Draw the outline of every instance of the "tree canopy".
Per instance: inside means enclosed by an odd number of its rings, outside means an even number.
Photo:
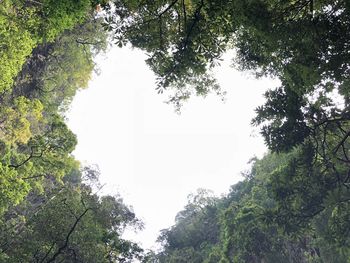
[[[102,29],[101,18],[97,17],[94,10],[99,1],[59,1],[5,0],[0,3],[0,103],[0,262],[130,262],[143,257],[143,250],[136,244],[121,237],[126,228],[142,229],[142,224],[130,207],[125,204],[120,196],[107,195],[103,196],[96,194],[101,187],[98,182],[98,171],[88,167],[84,167],[73,157],[72,153],[77,143],[77,139],[65,122],[65,112],[76,91],[87,86],[93,72],[96,68],[93,59],[96,54],[106,51],[108,34]]]
[[[210,197],[201,189],[194,198],[190,198],[184,210],[178,213],[175,225],[162,231],[159,237],[162,247],[160,253],[150,254],[147,262],[219,262],[223,263],[230,262],[331,262],[347,263],[350,253],[348,244],[349,240],[348,230],[348,221],[345,215],[348,210],[343,206],[331,212],[333,205],[331,199],[336,197],[330,197],[325,210],[318,211],[306,206],[308,202],[297,194],[301,194],[294,188],[289,189],[290,184],[283,180],[283,175],[275,176],[299,153],[285,154],[276,154],[270,153],[260,160],[255,160],[250,171],[246,173],[246,179],[232,186],[228,194],[220,198]],[[318,188],[308,189],[316,204],[321,193]],[[291,198],[287,195],[295,189],[296,195]],[[318,216],[310,215],[316,211]],[[277,184],[281,191],[276,191]],[[306,209],[309,214],[302,214]],[[281,214],[282,210],[289,214]],[[304,196],[309,192],[303,191]],[[304,224],[301,229],[300,223]],[[306,188],[310,185],[306,184]]]
[[[279,79],[281,84],[276,89],[267,91],[265,104],[256,108],[256,116],[251,123],[260,127],[267,146],[274,153],[289,155],[288,161],[271,173],[271,182],[270,191],[277,207],[269,212],[271,224],[277,224],[290,234],[295,234],[310,228],[310,222],[321,215],[330,214],[333,218],[327,219],[329,236],[338,236],[333,240],[341,247],[346,247],[349,234],[345,229],[349,227],[345,219],[349,217],[349,186],[350,162],[349,157],[350,145],[349,84],[349,1],[315,1],[311,0],[291,1],[266,0],[238,1],[174,0],[176,1],[114,1],[115,9],[111,9],[106,21],[113,33],[117,44],[124,45],[128,43],[145,51],[149,56],[147,62],[158,77],[158,90],[171,90],[170,99],[178,107],[193,94],[204,95],[211,91],[219,92],[220,88],[211,76],[211,69],[219,62],[223,53],[229,49],[234,49],[233,66],[241,70],[248,70],[258,77],[268,75]],[[239,95],[239,88],[235,92]]]
[[[205,94],[211,90],[217,91],[216,81],[208,81],[210,69],[218,63],[223,53],[229,49],[235,49],[234,66],[241,69],[254,71],[258,76],[267,74],[279,77],[289,88],[302,95],[321,85],[342,84],[348,77],[348,38],[349,17],[348,3],[344,1],[280,1],[276,0],[266,1],[261,0],[245,1],[234,0],[230,1],[181,0],[169,1],[119,1],[112,1],[116,9],[111,9],[107,22],[109,27],[115,34],[116,41],[120,46],[129,42],[134,46],[145,50],[149,56],[148,63],[158,76],[159,89],[175,88],[174,101],[185,99],[192,93]]]
[[[350,73],[350,1],[310,0],[209,0],[115,0],[111,1],[99,0],[1,0],[0,8],[0,262],[130,262],[135,259],[150,262],[349,262],[350,256],[350,91],[349,85]],[[270,76],[280,80],[280,86],[266,92],[264,105],[258,106],[252,124],[259,127],[270,152],[261,160],[255,159],[245,180],[231,187],[229,194],[220,198],[212,196],[209,191],[201,189],[196,195],[192,195],[184,209],[178,213],[175,225],[162,231],[159,238],[162,248],[159,253],[151,252],[145,256],[140,246],[122,238],[122,233],[127,226],[140,227],[141,223],[119,196],[99,196],[94,190],[99,188],[95,170],[81,165],[72,155],[77,139],[65,123],[65,111],[78,89],[86,88],[96,66],[93,59],[95,55],[106,50],[110,40],[120,47],[127,45],[143,50],[148,56],[147,63],[157,76],[156,91],[169,94],[169,100],[179,111],[184,102],[193,95],[204,96],[211,92],[224,96],[226,91],[222,91],[212,73],[226,51],[234,49],[233,66],[241,71],[248,71],[257,77]],[[235,87],[234,93],[245,87]]]

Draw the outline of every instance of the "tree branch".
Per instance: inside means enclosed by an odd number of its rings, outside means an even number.
[[[339,149],[345,142],[350,135],[350,129],[343,138],[334,149],[333,152],[333,153],[337,153],[337,152]]]
[[[7,167],[9,167],[17,169],[25,164],[33,158],[37,158],[42,157],[44,150],[41,151],[39,155],[35,155],[35,151],[34,150],[35,146],[31,146],[31,152],[30,154],[25,160],[18,164],[11,164]]]
[[[80,221],[90,209],[91,208],[86,208],[83,213],[78,217],[70,229],[65,239],[65,240],[64,244],[60,247],[59,248],[57,252],[47,261],[46,262],[46,263],[50,263],[55,262],[56,258],[68,247],[69,241],[70,236],[72,235],[75,229]]]
[[[167,8],[160,13],[158,15],[159,18],[164,14],[170,10],[178,1],[179,0],[174,0]]]

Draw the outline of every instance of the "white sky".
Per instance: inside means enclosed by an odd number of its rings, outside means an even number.
[[[193,98],[184,107],[181,115],[175,114],[173,106],[163,103],[167,97],[155,93],[155,77],[144,62],[146,56],[141,52],[136,50],[112,48],[105,57],[101,56],[96,59],[102,74],[93,78],[88,89],[78,92],[67,115],[69,119],[68,124],[78,137],[78,145],[74,153],[77,159],[86,164],[97,164],[101,172],[101,181],[106,184],[104,191],[111,194],[121,193],[126,203],[133,206],[136,215],[145,222],[145,230],[135,235],[128,234],[147,248],[152,248],[160,230],[172,226],[176,214],[185,206],[188,194],[199,188],[208,188],[219,194],[227,192],[230,186],[241,179],[240,172],[246,169],[248,160],[255,155],[261,157],[266,150],[258,131],[249,125],[254,113],[254,108],[263,103],[262,93],[268,88],[272,88],[278,82],[265,79],[257,80],[250,76],[238,72],[229,67],[230,61],[225,61],[221,67],[216,70],[216,75],[223,89],[227,90],[226,104],[222,102],[219,97],[212,95],[205,99]]]

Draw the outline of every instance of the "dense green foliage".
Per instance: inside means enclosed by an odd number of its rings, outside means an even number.
[[[295,152],[290,154],[269,154],[261,160],[255,160],[250,172],[246,173],[246,179],[232,186],[229,193],[224,197],[216,198],[209,195],[207,191],[201,190],[194,197],[190,196],[189,201],[184,210],[178,213],[175,225],[168,229],[163,230],[159,239],[164,249],[159,253],[151,255],[148,262],[237,262],[328,262],[347,263],[350,257],[348,228],[348,219],[343,215],[348,211],[344,206],[336,212],[325,211],[314,217],[308,217],[308,228],[289,236],[289,232],[299,227],[298,223],[285,225],[290,219],[281,218],[279,211],[284,204],[279,196],[275,195],[274,187],[288,187],[288,183],[276,181],[276,175],[299,153]],[[300,204],[296,202],[288,205],[290,214],[295,212],[294,207],[300,208]],[[342,236],[342,243],[337,242],[334,238]],[[280,227],[279,223],[283,224],[284,228]],[[276,215],[278,220],[274,220],[276,211]],[[286,190],[280,194],[289,192]],[[336,214],[342,212],[342,216]]]
[[[1,194],[1,199],[12,200],[16,205],[31,188],[40,188],[41,180],[48,176],[53,176],[60,181],[77,163],[70,155],[76,144],[75,135],[67,128],[63,118],[59,113],[64,105],[72,98],[78,88],[86,87],[93,68],[92,55],[107,44],[97,44],[94,49],[89,48],[96,41],[106,43],[106,35],[101,33],[95,35],[90,44],[81,44],[76,41],[84,37],[88,40],[92,33],[94,24],[98,25],[97,21],[90,20],[71,31],[65,31],[57,40],[35,48],[31,57],[27,61],[17,78],[12,89],[2,94],[0,110],[1,126],[0,138],[2,147],[1,164],[4,170],[2,177],[4,190]],[[8,207],[9,202],[3,202],[0,206]],[[12,191],[4,191],[10,187]]]
[[[239,0],[226,1],[186,0],[162,1],[120,1],[114,1],[115,9],[110,9],[106,22],[115,35],[116,42],[120,45],[128,43],[145,51],[149,56],[147,62],[158,77],[158,90],[171,89],[170,100],[178,107],[193,94],[204,95],[211,91],[222,93],[216,82],[211,76],[211,68],[217,64],[225,51],[232,48],[236,51],[233,63],[236,68],[250,71],[258,77],[267,75],[280,79],[280,86],[265,93],[266,103],[256,109],[257,114],[252,123],[261,128],[261,132],[271,152],[289,157],[269,174],[269,196],[274,202],[274,209],[268,209],[261,204],[248,206],[244,212],[232,210],[232,214],[227,214],[234,230],[236,211],[242,223],[247,218],[256,218],[257,209],[266,214],[266,223],[261,226],[259,222],[247,222],[246,229],[241,231],[249,234],[250,229],[256,229],[259,233],[261,227],[274,227],[291,236],[306,232],[319,238],[328,237],[328,246],[335,247],[346,254],[349,246],[350,154],[349,54],[350,10],[349,1],[307,0],[294,1],[262,0],[243,1]],[[316,221],[319,217],[323,220],[322,231],[316,232]],[[242,239],[241,245],[245,248],[255,245],[253,241]],[[193,247],[184,254],[198,253],[198,249]],[[258,244],[271,243],[268,235]],[[261,258],[258,246],[255,250],[257,259]],[[229,261],[237,256],[233,253],[228,256]],[[247,263],[256,259],[242,258]],[[271,229],[264,229],[277,237]]]
[[[126,226],[141,226],[132,211],[117,197],[100,197],[93,191],[99,188],[95,179],[96,171],[83,167],[71,156],[78,140],[64,122],[64,112],[78,89],[86,87],[95,67],[92,57],[106,50],[108,34],[104,29],[112,32],[117,46],[129,44],[146,52],[149,56],[147,63],[157,76],[157,91],[171,90],[169,101],[178,108],[193,94],[204,96],[210,92],[224,95],[211,72],[227,49],[235,49],[234,67],[249,71],[258,77],[267,75],[280,79],[280,86],[266,92],[266,104],[257,107],[253,124],[259,126],[270,152],[261,160],[256,160],[245,180],[233,186],[227,196],[217,199],[204,190],[190,197],[188,205],[178,215],[174,226],[163,231],[158,239],[164,248],[158,253],[150,252],[144,262],[349,262],[350,258],[350,69],[350,1],[278,0],[164,0],[160,1],[122,0],[107,1],[103,0],[0,0],[0,262],[123,262],[143,258],[142,251],[136,244],[122,239],[121,235]],[[96,13],[102,7],[104,14]]]
[[[51,176],[44,182],[45,188],[45,194],[32,192],[21,205],[8,210],[4,217],[6,221],[0,228],[1,233],[0,244],[1,248],[0,261],[5,262],[94,262],[127,262],[136,256],[141,257],[142,250],[135,244],[120,238],[126,226],[131,226],[138,228],[142,226],[133,213],[123,202],[119,197],[107,196],[99,197],[91,190],[97,186],[96,182],[87,181],[88,174],[96,175],[96,171],[87,168],[83,174],[76,169],[66,176],[65,185],[57,185]]]
[[[97,176],[98,172],[90,168],[83,168],[71,154],[77,142],[76,136],[67,127],[64,117],[65,110],[78,89],[86,88],[95,67],[93,57],[107,48],[107,33],[102,29],[101,20],[93,13],[98,1],[59,1],[5,0],[0,2],[0,172],[0,262],[92,262],[130,262],[137,258],[142,259],[142,250],[138,245],[126,240],[121,237],[126,227],[142,228],[142,224],[119,196],[98,196],[96,192],[100,189]]]
[[[348,94],[347,84],[343,83],[348,78],[349,48],[348,44],[349,20],[349,3],[345,1],[315,1],[305,0],[295,1],[261,0],[244,1],[238,0],[223,1],[219,0],[210,1],[202,0],[146,1],[131,1],[115,0],[116,9],[112,9],[108,22],[115,35],[116,41],[121,45],[129,42],[134,46],[145,50],[149,55],[148,63],[159,78],[159,89],[175,87],[172,99],[175,103],[179,103],[193,93],[205,94],[211,90],[218,91],[217,82],[210,80],[210,68],[219,63],[221,55],[227,50],[233,48],[237,51],[234,60],[235,67],[245,70],[254,70],[257,75],[271,74],[280,78],[284,88],[290,89],[301,96],[319,86],[328,86],[328,90],[337,83],[343,86],[344,93]]]
[[[21,0],[3,0],[0,6],[0,37],[1,41],[0,56],[1,63],[0,68],[1,75],[0,78],[0,92],[11,89],[14,79],[21,69],[26,60],[31,54],[34,47],[41,43],[53,42],[57,36],[65,30],[71,29],[76,25],[84,21],[91,10],[94,3],[90,0],[72,1],[68,0],[62,1],[55,1],[47,0],[43,1]]]

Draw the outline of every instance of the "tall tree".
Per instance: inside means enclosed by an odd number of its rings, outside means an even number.
[[[260,263],[291,262],[332,262],[347,263],[350,254],[347,246],[339,243],[341,237],[347,235],[345,228],[347,223],[344,216],[347,210],[338,210],[332,214],[330,210],[318,212],[317,217],[308,216],[307,226],[300,230],[296,216],[306,211],[311,212],[311,208],[306,206],[307,202],[302,198],[293,198],[298,194],[299,186],[289,188],[291,177],[281,183],[282,178],[276,177],[277,173],[284,169],[295,156],[295,153],[283,154],[274,154],[270,153],[260,160],[255,160],[250,171],[246,172],[246,179],[232,186],[228,194],[220,198],[204,198],[203,193],[195,196],[177,216],[175,225],[161,232],[159,237],[162,247],[161,253],[149,254],[144,262],[203,262],[208,263],[249,262]],[[315,199],[315,204],[318,203],[316,194],[321,195],[317,184],[314,190],[304,178],[305,187]],[[282,218],[281,210],[285,205],[285,212],[289,206],[289,214]],[[276,196],[276,185],[283,189],[278,193],[287,197]],[[208,200],[199,205],[195,200]],[[332,231],[345,231],[340,235]],[[287,195],[295,192],[295,196]],[[301,180],[299,176],[295,180]],[[291,222],[287,228],[287,222]],[[333,238],[337,237],[338,241]]]
[[[224,52],[229,49],[235,49],[234,66],[242,70],[250,70],[258,76],[269,75],[280,79],[281,83],[279,87],[266,93],[266,104],[257,108],[257,117],[253,120],[254,124],[260,126],[267,145],[274,152],[286,152],[291,151],[298,156],[288,163],[285,168],[276,173],[275,183],[283,182],[280,189],[274,185],[273,190],[283,204],[286,199],[300,205],[298,212],[308,211],[303,217],[306,225],[309,217],[315,217],[320,209],[329,209],[341,218],[346,218],[350,215],[346,208],[349,204],[350,161],[349,157],[350,145],[349,71],[350,65],[349,35],[350,29],[350,7],[348,1],[310,0],[290,1],[268,0],[257,0],[247,1],[239,0],[225,1],[217,0],[131,1],[116,0],[106,23],[115,34],[116,41],[121,45],[128,43],[145,51],[149,56],[147,62],[158,77],[158,90],[172,89],[170,100],[178,107],[194,93],[201,94],[220,90],[215,81],[210,76],[210,69],[217,63]],[[317,189],[310,192],[312,185]],[[288,186],[291,192],[285,193]],[[286,220],[294,217],[284,216]],[[342,229],[348,226],[342,223]],[[329,196],[334,197],[330,203]]]
[[[314,1],[310,0],[292,1],[264,0],[243,1],[239,0],[229,1],[184,0],[166,1],[130,1],[114,0],[115,9],[111,9],[111,14],[107,21],[110,27],[114,31],[116,40],[121,45],[129,42],[134,46],[145,50],[149,55],[148,63],[158,76],[159,89],[175,86],[174,101],[186,99],[190,92],[186,87],[192,84],[196,93],[205,94],[210,88],[217,90],[216,82],[208,81],[209,69],[217,63],[226,50],[232,48],[236,49],[235,66],[242,69],[255,70],[258,75],[271,74],[288,82],[295,92],[302,94],[325,82],[330,83],[345,81],[348,77],[348,51],[349,7],[347,1]]]
[[[104,196],[100,197],[93,193],[91,187],[83,183],[70,180],[57,191],[57,187],[44,195],[36,193],[32,193],[31,197],[19,207],[13,207],[6,215],[9,219],[0,229],[1,233],[0,244],[0,258],[2,262],[88,262],[131,262],[134,258],[142,258],[142,250],[138,245],[123,239],[121,235],[126,227],[132,227],[139,229],[142,225],[130,208],[124,204],[122,199],[117,196]],[[25,217],[24,221],[18,220],[17,212]]]

